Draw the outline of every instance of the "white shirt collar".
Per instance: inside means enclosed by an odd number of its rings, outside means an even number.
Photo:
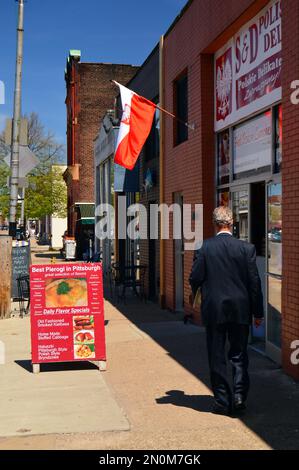
[[[227,234],[231,236],[232,236],[232,233],[228,231],[224,230],[220,230],[216,235],[217,236],[221,234]]]

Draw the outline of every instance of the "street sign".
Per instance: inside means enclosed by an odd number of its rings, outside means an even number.
[[[28,144],[28,121],[26,118],[22,118],[20,122],[20,132],[19,141],[20,145],[27,146]],[[7,118],[6,121],[5,132],[4,130],[5,143],[7,146],[11,146],[12,140],[12,121],[14,121],[10,118]]]
[[[18,187],[23,189],[24,187],[25,189],[29,187],[29,181],[27,177],[22,177],[18,179]],[[7,180],[7,186],[10,187],[10,178],[8,175]]]
[[[25,177],[28,173],[29,173],[38,165],[40,161],[39,160],[31,150],[26,146],[19,146],[19,178]],[[11,156],[9,153],[5,158],[4,160],[7,165],[10,166],[10,162]]]

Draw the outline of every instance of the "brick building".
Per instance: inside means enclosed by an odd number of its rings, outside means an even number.
[[[299,107],[290,102],[290,83],[299,78],[299,2],[295,0],[245,0],[221,2],[217,0],[191,0],[165,34],[163,51],[164,107],[178,114],[185,120],[195,124],[195,129],[191,130],[163,116],[164,142],[163,167],[164,174],[163,197],[166,203],[203,203],[204,238],[214,235],[211,214],[215,204],[231,204],[235,218],[234,234],[255,244],[265,300],[265,326],[259,332],[252,330],[252,343],[256,348],[265,350],[266,354],[282,365],[286,372],[299,380],[299,366],[291,363],[292,342],[299,339],[299,234],[296,214],[299,201],[298,183],[299,171]],[[161,298],[167,308],[192,312],[189,300],[190,290],[188,279],[191,268],[193,253],[184,250],[183,235],[181,240],[168,240],[164,242],[163,275]]]
[[[93,238],[94,216],[94,140],[97,134],[99,123],[107,110],[113,107],[116,90],[109,81],[113,79],[125,84],[133,76],[137,69],[135,66],[119,64],[87,63],[80,62],[81,51],[70,51],[65,72],[66,90],[67,125],[67,169],[64,175],[68,189],[68,235],[77,237],[80,258],[85,248],[82,244],[82,240],[87,237]]]
[[[159,190],[159,148],[160,144],[159,133],[159,125],[160,113],[157,109],[153,122],[151,131],[143,148],[138,160],[139,168],[139,202],[146,208],[149,215],[149,208],[151,204],[159,204],[160,199]],[[159,43],[140,67],[138,71],[126,86],[132,90],[148,99],[156,104],[159,104]],[[160,247],[158,239],[153,239],[149,238],[140,240],[140,264],[147,266],[145,274],[145,292],[148,298],[154,301],[158,299],[160,280]],[[151,230],[150,224],[151,220],[148,215],[147,227],[148,236]]]

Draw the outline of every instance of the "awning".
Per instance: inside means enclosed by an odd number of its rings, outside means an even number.
[[[80,223],[86,225],[89,224],[94,224],[95,222],[95,204],[93,203],[75,203],[75,207],[78,212],[78,216],[77,222],[82,222]]]

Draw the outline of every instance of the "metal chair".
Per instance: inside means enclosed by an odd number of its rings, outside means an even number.
[[[29,313],[30,301],[30,284],[29,275],[22,275],[17,278],[18,288],[18,296],[20,312],[20,316],[23,317],[23,316],[28,314]],[[25,308],[25,303],[27,300],[27,305]]]
[[[138,288],[139,290],[139,296],[142,301],[143,299],[146,304],[145,285],[145,281],[147,266],[140,266],[138,269],[139,273],[139,277],[137,277],[137,272],[135,275],[135,289]]]
[[[119,264],[117,263],[112,263],[111,267],[108,274],[109,278],[110,292],[112,299],[116,294],[116,299],[118,303],[121,297],[120,292],[121,284],[122,286],[121,275],[119,269]]]

